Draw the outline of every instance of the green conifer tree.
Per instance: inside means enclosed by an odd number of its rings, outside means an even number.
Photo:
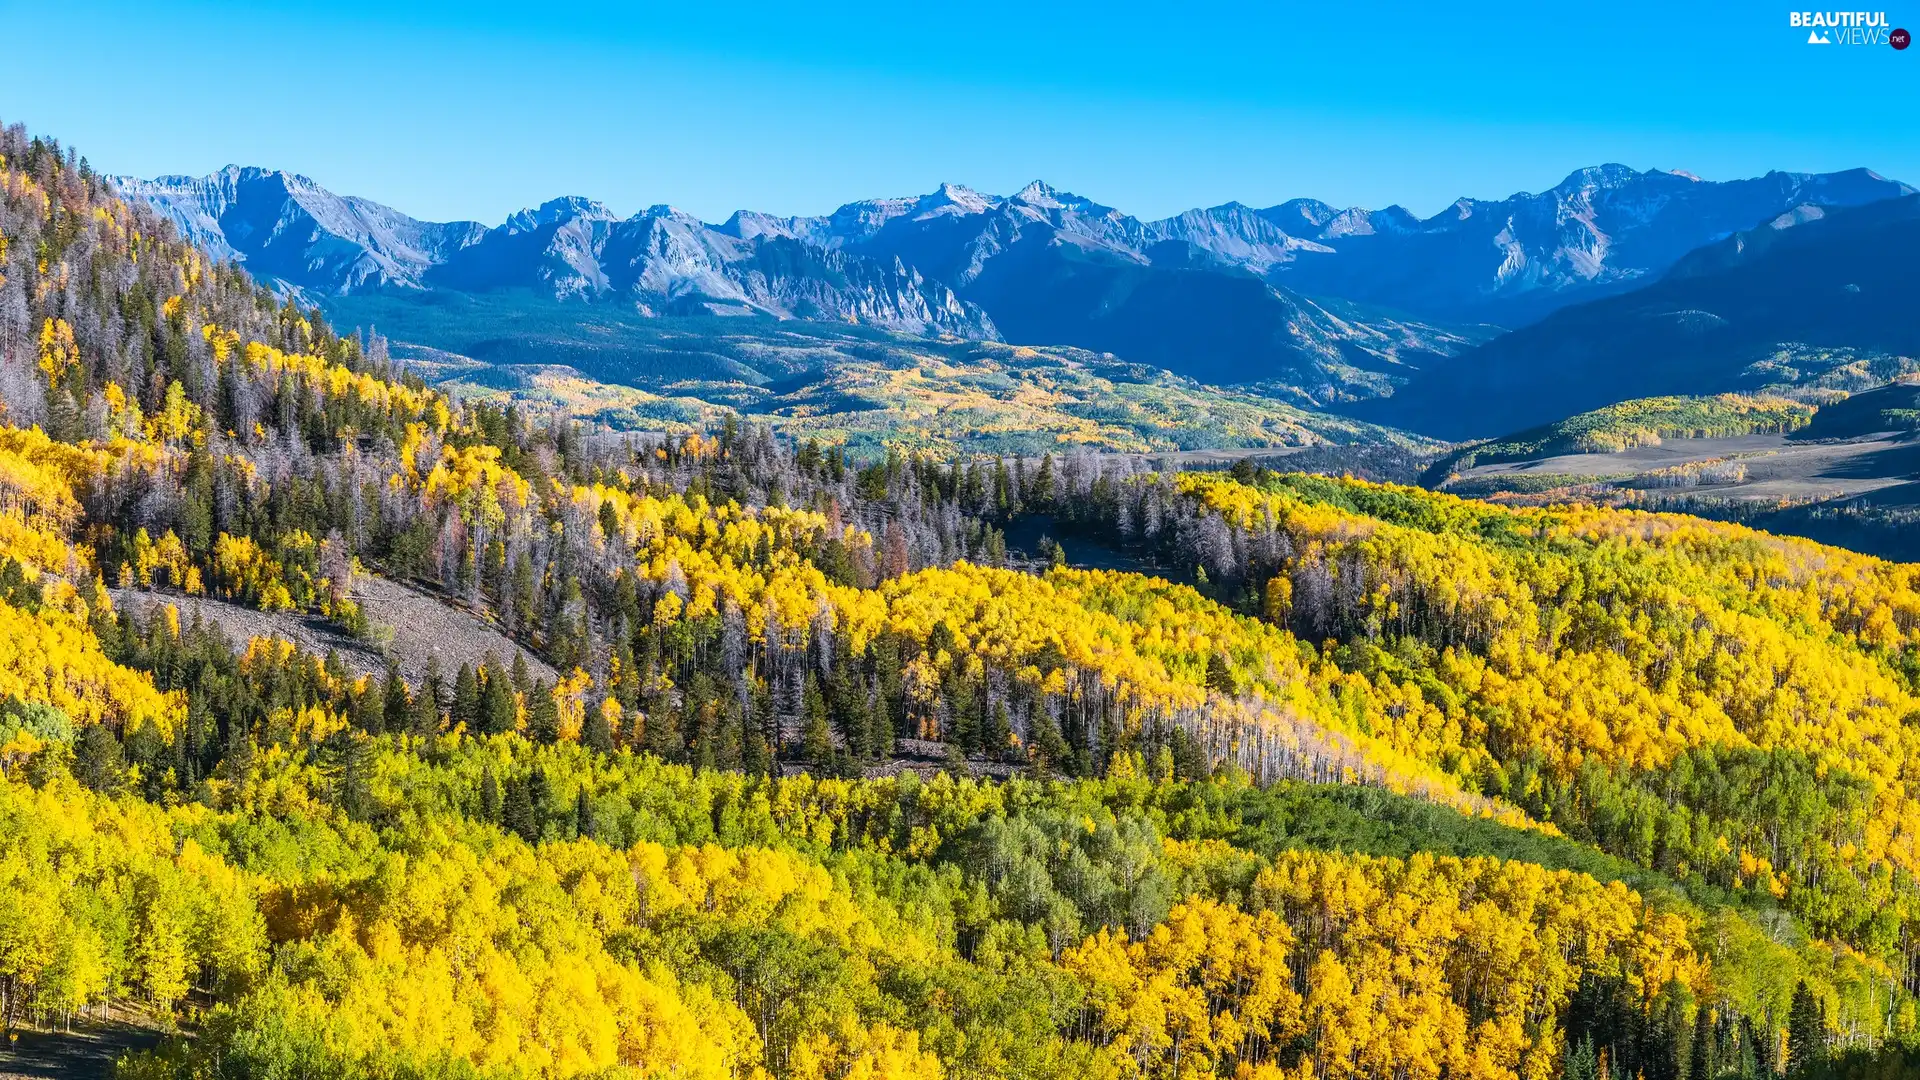
[[[480,688],[473,669],[469,664],[463,664],[455,677],[449,711],[449,722],[457,727],[464,725],[470,732],[478,728]]]
[[[1711,1009],[1703,1002],[1696,1007],[1687,1072],[1688,1080],[1713,1080],[1717,1075],[1715,1056],[1715,1041]]]
[[[502,820],[502,792],[492,769],[487,767],[483,772],[479,787],[480,813],[484,821],[497,824]]]
[[[1030,727],[1029,754],[1033,770],[1037,775],[1044,776],[1065,769],[1071,751],[1054,720],[1044,709],[1036,709]]]
[[[560,738],[558,707],[553,697],[551,686],[543,681],[533,685],[527,704],[529,737],[541,744],[550,745],[558,742]]]
[[[351,820],[365,821],[372,815],[374,804],[370,785],[374,754],[374,747],[370,740],[342,732],[345,737],[341,752],[341,768],[336,803]]]
[[[583,785],[577,793],[574,810],[574,831],[576,836],[586,839],[596,839],[598,834],[597,820],[585,786]]]
[[[616,750],[614,735],[602,709],[596,707],[588,709],[582,727],[580,739],[581,743],[590,749],[602,754],[612,754]]]
[[[405,681],[396,665],[390,665],[383,686],[383,701],[379,728],[368,732],[375,735],[390,731],[397,732],[406,730],[410,716],[412,704]]]
[[[833,747],[826,706],[816,678],[810,671],[803,684],[802,713],[801,754],[804,760],[818,767],[827,767],[833,763]]]
[[[1563,1080],[1600,1080],[1600,1070],[1598,1056],[1591,1037],[1584,1037],[1567,1051],[1565,1063],[1562,1072]]]
[[[511,669],[511,685],[514,690],[524,695],[531,691],[533,683],[524,653],[515,649]]]
[[[489,734],[502,734],[515,730],[518,718],[515,697],[505,669],[494,658],[490,657],[481,671],[480,711],[479,726],[482,733]]]
[[[1786,1072],[1789,1077],[1805,1076],[1809,1069],[1825,1057],[1826,1040],[1824,1004],[1814,994],[1803,979],[1797,985],[1791,999],[1788,1020],[1786,1059]]]
[[[110,729],[102,723],[82,726],[74,751],[74,776],[84,785],[94,791],[111,795],[118,791],[122,780],[124,758],[122,745]]]
[[[501,824],[508,831],[531,843],[536,842],[541,834],[529,782],[526,778],[510,778],[504,786],[501,817]]]

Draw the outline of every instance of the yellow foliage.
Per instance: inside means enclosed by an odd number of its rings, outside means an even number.
[[[1902,650],[1920,648],[1920,568],[1689,517],[1582,507],[1504,509],[1421,491],[1343,481],[1355,496],[1417,507],[1424,523],[1404,524],[1234,482],[1215,473],[1178,476],[1178,489],[1239,529],[1281,534],[1293,553],[1267,596],[1277,618],[1300,613],[1301,581],[1334,581],[1358,602],[1331,615],[1350,638],[1420,635],[1438,648],[1432,672],[1455,696],[1451,708],[1390,677],[1346,676],[1340,689],[1373,714],[1397,717],[1368,726],[1395,750],[1464,778],[1492,775],[1490,744],[1539,755],[1562,777],[1594,757],[1622,768],[1657,769],[1694,747],[1782,749],[1806,754],[1823,769],[1841,769],[1873,785],[1875,805],[1857,846],[1868,860],[1920,871],[1920,734],[1909,722],[1920,700],[1888,662]]]
[[[1656,913],[1625,886],[1524,863],[1418,855],[1406,860],[1296,851],[1284,853],[1255,881],[1252,913],[1196,897],[1179,906],[1143,939],[1131,942],[1103,930],[1062,956],[1062,964],[1086,983],[1102,1030],[1143,1075],[1211,1074],[1224,1066],[1265,1070],[1274,1046],[1305,1035],[1313,1047],[1310,1076],[1336,1080],[1394,1076],[1423,1080],[1462,1076],[1512,1078],[1558,1051],[1557,1033],[1537,1019],[1559,1014],[1584,976],[1619,978],[1646,1000],[1675,982],[1703,993],[1709,986],[1706,968],[1692,950],[1684,919]]]
[[[49,318],[44,321],[39,337],[39,367],[50,379],[58,379],[80,362],[79,351],[71,327],[64,319]]]
[[[152,723],[163,736],[169,735],[186,710],[183,696],[178,692],[162,693],[154,688],[150,676],[117,665],[105,656],[82,615],[48,604],[32,615],[0,600],[0,699],[11,697],[50,704],[64,711],[76,724],[103,723],[127,732]]]

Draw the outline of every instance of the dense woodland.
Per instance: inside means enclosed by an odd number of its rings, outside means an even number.
[[[129,1006],[176,1034],[119,1065],[122,1077],[744,1077],[1729,1078],[1909,1075],[1920,1025],[1914,724],[1920,713],[1920,569],[1696,519],[1616,511],[1503,509],[1384,484],[1262,472],[1161,474],[1122,457],[862,461],[737,425],[673,440],[610,436],[553,416],[449,399],[391,363],[378,336],[339,335],[123,203],[71,152],[12,128],[0,140],[0,1023],[63,1028]],[[275,639],[236,640],[163,606],[148,620],[115,611],[109,586],[318,615],[378,646],[382,628],[354,591],[369,573],[409,582],[480,614],[553,666],[554,681],[490,657],[415,679],[364,676]],[[1161,566],[1162,576],[1074,568],[1074,550],[1097,547]],[[1058,536],[1038,561],[1007,549],[1005,531],[1040,518]]]

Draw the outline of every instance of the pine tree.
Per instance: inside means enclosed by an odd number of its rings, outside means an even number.
[[[1687,1019],[1684,986],[1676,982],[1662,995],[1665,1000],[1662,1010],[1647,1016],[1647,1027],[1641,1055],[1642,1072],[1647,1080],[1682,1080],[1692,1028]]]
[[[409,729],[412,734],[424,738],[433,736],[440,731],[447,689],[443,668],[437,654],[429,655],[420,690],[416,696]]]
[[[574,831],[576,836],[586,839],[596,839],[598,834],[597,820],[585,786],[583,785],[577,793],[574,811]]]
[[[419,693],[414,697],[406,729],[409,734],[423,740],[436,736],[441,729],[440,684],[431,666]]]
[[[480,731],[485,734],[502,734],[515,730],[518,718],[516,702],[504,668],[490,656],[489,661],[481,670],[482,686],[480,693]]]
[[[523,555],[514,561],[511,587],[512,601],[509,609],[512,617],[511,625],[523,635],[531,634],[539,604],[534,573],[529,557]]]
[[[598,707],[588,708],[581,731],[580,740],[585,747],[604,755],[609,755],[615,752],[616,747],[613,731],[603,709]]]
[[[502,795],[500,787],[491,768],[487,768],[483,773],[479,786],[480,812],[483,819],[488,822],[498,824],[502,819]]]
[[[186,720],[174,734],[172,749],[173,767],[179,788],[183,791],[191,791],[199,778],[199,754],[198,737],[202,727],[202,721],[193,699],[190,699]]]
[[[713,765],[717,768],[736,771],[744,768],[744,726],[737,701],[730,697],[722,697],[718,703],[714,736]]]
[[[1712,1080],[1717,1075],[1715,1057],[1715,1041],[1711,1010],[1703,1003],[1696,1008],[1687,1073],[1688,1080]]]
[[[170,786],[169,770],[162,767],[163,760],[171,756],[167,752],[169,748],[154,725],[144,725],[128,734],[123,743],[124,757],[127,765],[136,769],[141,779],[141,794],[150,801],[159,801],[164,798]]]
[[[1049,451],[1043,456],[1038,469],[1032,480],[1032,484],[1023,501],[1044,511],[1052,509],[1055,487],[1053,456]]]
[[[1579,1043],[1568,1050],[1562,1074],[1563,1080],[1600,1080],[1600,1071],[1598,1059],[1592,1039],[1589,1035],[1581,1039]]]
[[[643,737],[643,744],[650,753],[669,761],[684,760],[686,745],[679,712],[665,692],[656,692],[649,695],[644,713],[644,731],[629,733],[630,739]]]
[[[1238,683],[1226,659],[1221,653],[1209,653],[1206,677],[1206,684],[1209,689],[1222,694],[1230,696],[1238,692]]]
[[[748,763],[748,772],[763,775],[773,773],[775,766],[774,759],[779,750],[780,729],[772,689],[766,680],[756,678],[750,683],[749,700],[750,708],[743,751]]]
[[[952,723],[942,732],[946,741],[956,746],[965,754],[977,753],[983,746],[983,725],[975,684],[970,680],[957,674],[947,680],[944,695]]]
[[[957,778],[966,778],[972,776],[972,769],[965,753],[957,743],[947,742],[944,747],[943,769],[946,773]]]
[[[1791,999],[1788,1021],[1788,1037],[1786,1055],[1786,1072],[1789,1077],[1804,1075],[1809,1068],[1825,1056],[1825,1007],[1802,979],[1797,985]]]
[[[568,577],[562,590],[559,607],[551,621],[548,650],[554,667],[564,672],[588,662],[588,641],[583,620],[585,609],[584,595],[577,577]]]
[[[121,743],[104,724],[89,724],[82,728],[76,741],[74,775],[83,784],[92,790],[105,794],[114,794],[121,784],[124,755]]]
[[[527,783],[528,797],[533,810],[535,823],[543,822],[551,816],[552,808],[552,791],[550,782],[543,768],[536,766],[530,771]]]
[[[814,675],[809,671],[803,687],[801,749],[802,758],[813,765],[824,768],[831,764],[833,759],[833,747],[826,706]]]
[[[871,755],[876,740],[872,731],[873,722],[865,689],[853,668],[851,658],[842,654],[829,680],[828,695],[831,715],[849,752],[861,755]]]
[[[987,715],[987,737],[984,742],[988,757],[992,757],[996,761],[1003,758],[1014,743],[1014,720],[1006,711],[1006,701],[995,701],[992,712]]]
[[[1070,750],[1057,725],[1045,709],[1036,709],[1030,726],[1029,753],[1034,771],[1037,775],[1044,776],[1063,769],[1066,765]]]
[[[1743,1044],[1751,1054],[1753,1067],[1750,1071],[1766,1077],[1776,1073],[1774,1056],[1777,1048],[1772,1033],[1777,1030],[1770,1007],[1763,1021],[1757,1025],[1751,1017],[1742,1017]]]
[[[510,778],[504,786],[501,816],[501,824],[508,831],[531,843],[538,841],[540,831],[529,783],[526,778]]]
[[[871,725],[881,745],[878,755],[883,756],[891,751],[892,740],[904,722],[904,679],[902,661],[897,638],[891,634],[883,634],[868,646],[868,652],[878,693]]]
[[[227,747],[219,769],[222,778],[237,789],[244,789],[250,779],[254,755],[253,742],[246,723],[237,717],[229,722]]]
[[[372,770],[373,746],[367,739],[344,733],[344,744],[341,749],[341,770],[336,803],[351,820],[364,821],[370,817],[374,806],[370,785],[370,778]]]
[[[411,709],[411,703],[405,682],[396,665],[390,665],[386,675],[383,691],[383,702],[379,729],[370,729],[369,733],[377,735],[387,731],[406,731]]]
[[[763,680],[753,679],[746,684],[746,709],[740,717],[741,730],[740,737],[741,769],[749,775],[762,776],[773,774],[775,768],[773,736],[777,730],[771,693]]]
[[[1212,765],[1202,744],[1184,729],[1176,727],[1172,730],[1169,741],[1174,764],[1173,775],[1179,779],[1191,781],[1206,779],[1211,773]]]
[[[464,663],[455,677],[449,711],[449,722],[455,727],[465,726],[470,732],[478,728],[480,690],[473,668]]]
[[[558,742],[560,737],[558,708],[552,693],[552,687],[543,681],[534,685],[528,696],[527,708],[529,737],[540,744],[551,745]]]

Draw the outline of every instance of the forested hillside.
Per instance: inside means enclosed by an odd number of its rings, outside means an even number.
[[[0,1023],[56,1029],[129,1007],[170,1037],[119,1064],[120,1077],[942,1077],[1531,1078],[1899,1075],[1916,1028],[1914,743],[1920,570],[1689,519],[1596,511],[1510,511],[1405,489],[1301,476],[1154,475],[1120,458],[849,462],[839,446],[787,445],[750,426],[648,441],[592,438],[565,418],[453,398],[394,368],[383,347],[281,303],[119,200],[71,153],[12,128],[0,143]],[[476,614],[552,665],[554,681],[500,658],[370,678],[276,640],[235,641],[158,603],[143,619],[115,610],[109,586],[318,615],[379,647],[382,618],[355,586],[373,574],[410,582]],[[1004,531],[1038,515],[1073,545],[1114,544],[1165,566],[1167,577],[1031,563],[1007,550]]]
[[[1140,478],[1088,512],[1090,525],[1122,528],[1144,514],[1178,526],[1134,536],[1196,572],[1212,595],[1320,647],[1321,660],[1355,686],[1399,694],[1390,724],[1369,718],[1360,725],[1398,751],[1439,765],[1469,789],[1500,797],[1565,832],[1643,866],[1731,893],[1776,898],[1814,929],[1908,972],[1916,832],[1914,715],[1920,714],[1920,569],[1679,515],[1569,508],[1511,510],[1407,488],[1241,470],[1242,481],[1219,473]]]

